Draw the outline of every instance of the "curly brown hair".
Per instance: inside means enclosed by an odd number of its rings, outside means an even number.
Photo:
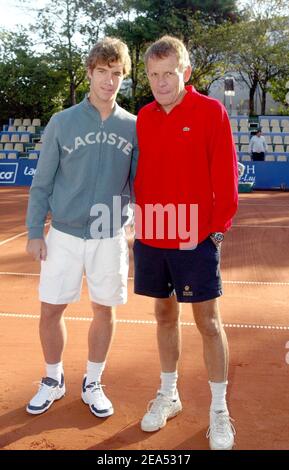
[[[115,62],[119,62],[123,64],[123,73],[125,77],[130,73],[131,67],[131,61],[128,48],[126,44],[117,38],[109,37],[105,37],[104,39],[96,43],[89,53],[85,62],[86,68],[92,71],[97,64],[110,65]]]

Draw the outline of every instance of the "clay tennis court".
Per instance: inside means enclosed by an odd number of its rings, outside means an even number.
[[[39,303],[37,296],[39,265],[25,254],[26,230],[24,222],[29,188],[0,188],[0,271],[1,293],[0,316],[0,360],[1,370],[0,393],[0,449],[103,449],[110,450],[139,449],[180,450],[209,449],[206,435],[210,394],[203,362],[200,336],[193,322],[190,306],[184,305],[182,311],[183,347],[179,370],[179,389],[184,411],[168,423],[164,429],[156,433],[145,433],[140,430],[139,422],[145,411],[148,401],[153,398],[159,383],[159,364],[156,341],[152,299],[133,295],[133,265],[130,270],[128,304],[119,308],[117,331],[103,380],[108,395],[115,407],[115,415],[105,420],[94,417],[80,399],[81,384],[87,358],[87,334],[90,316],[90,306],[85,282],[81,301],[68,307],[66,314],[69,337],[64,359],[67,395],[43,415],[31,416],[26,413],[25,406],[37,389],[36,381],[44,374],[42,354],[38,334]],[[230,361],[228,401],[237,432],[235,449],[289,449],[288,427],[289,405],[289,366],[286,362],[289,352],[289,192],[256,192],[240,195],[240,206],[232,229],[227,235],[223,247],[222,268],[225,294],[221,299],[221,309],[230,347]]]

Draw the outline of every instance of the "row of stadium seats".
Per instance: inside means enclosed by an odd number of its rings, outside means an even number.
[[[248,116],[231,116],[230,119],[231,124],[233,125],[244,126],[248,126],[249,120]]]
[[[241,126],[237,127],[239,126],[234,127],[236,126],[231,126],[234,133],[238,132],[242,132],[244,133],[250,131],[250,126]]]
[[[289,133],[284,133],[282,134],[265,134],[264,137],[267,144],[272,144],[270,143],[277,144],[281,144],[288,145],[289,143]]]
[[[262,131],[267,133],[274,132],[280,133],[281,132],[289,132],[289,116],[287,117],[283,116],[278,118],[274,117],[269,118],[266,116],[260,116],[258,122],[252,122],[245,116],[231,116],[230,119],[231,125],[233,132],[248,132],[249,130],[258,127],[262,129]]]
[[[10,151],[15,150],[20,152],[24,152],[26,149],[23,143],[14,143],[16,144],[10,143],[5,143],[4,146],[0,142],[0,150]],[[26,144],[30,145],[30,143],[28,143]]]
[[[274,154],[267,154],[266,153],[264,162],[289,162],[289,153],[283,154],[281,155],[276,153]],[[239,152],[238,156],[238,160],[242,162],[245,162],[252,161],[251,155],[248,153],[240,154]]]
[[[250,127],[249,123],[244,124],[242,125],[238,125],[240,124],[231,121],[231,127],[233,132],[248,132],[250,129]]]
[[[8,151],[3,150],[5,151],[0,151],[0,160],[5,159],[16,159],[21,158],[20,152],[16,150],[12,151]],[[25,158],[32,159],[38,159],[40,151],[30,150],[25,157]]]
[[[262,126],[272,127],[276,127],[289,128],[289,116],[287,117],[282,116],[284,117],[275,118],[277,117],[271,118],[269,118],[264,116],[260,116],[259,119],[259,124]]]
[[[269,132],[278,133],[283,132],[288,133],[289,131],[289,117],[273,117],[269,118],[265,116],[260,116],[259,119],[259,126],[262,130],[263,133],[271,133]]]
[[[267,144],[278,144],[289,145],[289,133],[285,133],[287,134],[268,134],[264,135],[265,140]],[[238,133],[233,133],[234,141],[237,144],[247,144],[250,142],[250,138],[251,138],[250,134]]]
[[[3,126],[3,131],[12,132],[29,132],[34,134],[36,131],[36,126],[32,126],[32,125],[30,126]]]
[[[31,125],[36,127],[37,126],[41,126],[41,120],[38,118],[32,118],[34,119],[27,118],[21,119],[23,118],[10,118],[9,121],[9,126],[16,126],[14,127],[23,126],[31,126]]]
[[[248,117],[249,116],[230,116],[230,121],[233,133],[234,132],[243,132],[248,133],[251,129],[251,131],[256,130],[258,126],[258,122],[251,122]]]
[[[30,133],[24,132],[26,133],[22,132],[11,134],[6,133],[8,132],[1,132],[0,142],[2,143],[17,142],[30,142]]]
[[[274,152],[283,153],[288,151],[289,153],[289,145],[277,144],[273,144],[275,145],[268,144],[267,147],[267,152]],[[249,144],[235,144],[235,146],[238,153],[238,151],[245,152],[249,152]]]
[[[286,127],[281,128],[278,126],[274,126],[270,127],[261,125],[260,127],[263,134],[268,133],[288,133],[289,131],[289,126],[288,128]]]
[[[16,150],[20,152],[24,152],[30,149],[32,149],[40,151],[43,143],[39,142],[35,144],[29,142],[27,143],[18,142],[16,143],[0,143],[0,150]]]
[[[260,125],[260,126],[262,133],[289,133],[289,126],[270,126]],[[252,130],[250,125],[240,126],[236,125],[232,124],[234,125],[231,125],[233,133],[234,132],[247,132],[251,129]],[[256,128],[254,130],[256,133]]]

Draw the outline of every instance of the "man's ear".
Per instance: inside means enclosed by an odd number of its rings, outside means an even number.
[[[92,77],[92,70],[89,68],[87,68],[87,77],[90,81]]]
[[[184,81],[185,83],[189,81],[192,71],[192,69],[191,65],[188,65],[185,70],[184,73]]]

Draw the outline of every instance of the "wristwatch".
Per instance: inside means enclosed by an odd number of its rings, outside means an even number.
[[[224,238],[224,234],[221,232],[214,232],[210,234],[210,237],[216,246],[218,246],[223,242]]]

